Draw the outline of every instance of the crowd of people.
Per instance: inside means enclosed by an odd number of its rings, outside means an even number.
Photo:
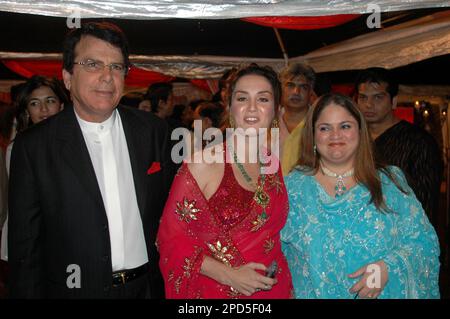
[[[269,67],[251,64],[231,69],[219,80],[219,91],[209,100],[194,100],[176,104],[172,83],[152,83],[144,94],[132,100],[123,95],[124,82],[131,65],[126,36],[116,25],[105,22],[88,22],[68,33],[64,41],[62,82],[37,75],[11,89],[13,106],[1,116],[3,149],[0,155],[2,227],[1,258],[8,262],[7,294],[12,298],[252,298],[260,299],[319,298],[369,299],[382,298],[439,298],[440,251],[438,238],[430,219],[437,214],[442,168],[442,153],[433,137],[425,130],[393,116],[399,86],[389,71],[379,68],[363,69],[355,82],[355,98],[331,92],[331,85],[324,85],[310,66],[298,63],[287,66],[279,74]],[[203,133],[213,127],[224,137],[219,144],[205,139],[193,153],[208,151],[217,161],[173,162],[171,133],[180,127],[192,132],[197,122]]]

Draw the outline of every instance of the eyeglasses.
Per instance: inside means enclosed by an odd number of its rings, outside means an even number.
[[[122,63],[112,63],[107,65],[101,61],[93,60],[89,59],[87,60],[78,62],[74,62],[74,64],[77,64],[82,66],[85,71],[93,73],[98,73],[103,72],[104,68],[108,67],[111,72],[117,74],[125,75],[129,72],[130,67]]]

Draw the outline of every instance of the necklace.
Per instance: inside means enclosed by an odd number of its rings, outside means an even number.
[[[230,150],[233,154],[234,161],[240,172],[248,184],[255,187],[255,192],[253,196],[253,201],[262,208],[262,213],[257,216],[256,220],[252,221],[253,226],[251,230],[252,232],[259,230],[266,222],[268,218],[266,211],[266,207],[270,204],[270,197],[264,189],[265,182],[265,178],[266,178],[265,174],[261,174],[260,177],[259,182],[255,183],[248,173],[246,171],[243,165],[239,160],[235,151],[230,146]]]
[[[343,179],[346,177],[349,177],[354,175],[354,168],[353,168],[346,172],[342,174],[338,174],[334,172],[333,172],[327,168],[321,163],[320,162],[320,166],[322,171],[324,175],[331,177],[337,178],[335,188],[335,197],[339,197],[343,195],[347,190]]]

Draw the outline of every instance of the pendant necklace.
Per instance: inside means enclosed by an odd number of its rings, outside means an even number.
[[[342,196],[347,190],[347,189],[344,182],[344,178],[346,177],[350,177],[354,175],[354,168],[353,168],[342,174],[338,174],[334,172],[333,172],[324,166],[323,163],[319,163],[323,174],[327,176],[336,178],[335,191],[335,196],[336,198]]]
[[[240,172],[248,184],[252,185],[256,189],[253,198],[254,202],[262,208],[262,213],[257,216],[256,220],[252,221],[253,228],[250,230],[254,232],[258,230],[267,222],[268,216],[266,212],[266,208],[270,202],[270,197],[264,189],[265,182],[265,178],[266,178],[265,174],[261,174],[260,177],[259,182],[255,183],[254,182],[245,169],[243,165],[239,160],[235,151],[230,146],[229,149],[233,155],[234,161]]]

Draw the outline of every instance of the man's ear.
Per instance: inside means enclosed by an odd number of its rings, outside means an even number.
[[[318,97],[314,90],[311,90],[309,100],[309,104],[311,105],[316,101]]]
[[[72,74],[67,71],[68,70],[63,69],[62,72],[63,81],[66,88],[66,89],[70,91],[71,85],[71,80]]]
[[[397,106],[398,96],[396,95],[392,100],[392,109],[394,110]]]

